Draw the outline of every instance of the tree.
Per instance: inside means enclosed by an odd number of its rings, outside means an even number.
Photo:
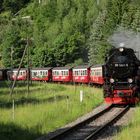
[[[140,9],[137,9],[134,15],[133,21],[132,21],[131,25],[132,29],[136,31],[136,32],[140,32]]]
[[[123,9],[127,9],[128,5],[128,1],[126,0],[121,0],[115,1],[117,0],[111,0],[113,1],[108,1],[107,8],[107,9],[102,11],[98,16],[94,23],[91,29],[91,33],[90,38],[88,43],[89,49],[89,62],[95,64],[100,63],[104,61],[104,58],[106,50],[108,50],[111,46],[109,45],[107,40],[109,36],[113,33],[113,31],[116,27],[117,25],[121,23],[122,18],[123,14],[126,11]]]
[[[21,57],[24,49],[25,47],[25,42],[23,41],[22,40],[20,36],[19,37],[20,33],[19,31],[15,26],[11,25],[7,30],[5,34],[5,38],[2,43],[2,55],[3,65],[8,68],[9,67],[17,68],[20,62]],[[24,63],[22,66],[24,67]],[[9,60],[10,58],[10,62]]]

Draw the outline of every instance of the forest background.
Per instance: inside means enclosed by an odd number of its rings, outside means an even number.
[[[131,29],[136,33],[140,32],[140,0],[1,0],[0,5],[0,67],[13,68],[17,68],[19,64],[24,50],[28,42],[30,57],[30,67],[67,66],[72,66],[84,64],[103,64],[106,52],[112,47],[108,40],[108,39],[114,32],[120,26],[126,29]],[[26,56],[21,67],[27,67],[27,54]]]

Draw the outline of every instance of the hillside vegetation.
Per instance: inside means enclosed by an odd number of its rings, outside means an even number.
[[[0,36],[1,64],[4,67],[18,67],[22,54],[24,49],[27,44],[27,38],[29,42],[30,52],[30,65],[33,67],[62,66],[69,65],[76,65],[85,63],[96,64],[103,63],[105,52],[112,46],[107,42],[108,38],[118,26],[122,26],[129,29],[139,32],[140,27],[140,1],[138,0],[128,1],[130,0],[89,0],[40,0],[36,1],[30,0],[14,0],[10,1],[4,0],[0,5]],[[26,67],[27,63],[27,58],[25,58],[22,67]],[[30,18],[26,17],[30,16]]]

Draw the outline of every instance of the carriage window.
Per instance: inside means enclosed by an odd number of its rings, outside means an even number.
[[[83,76],[87,75],[85,73],[85,69],[83,72]]]
[[[86,75],[86,71],[84,69],[83,73],[84,77]]]
[[[58,73],[60,72],[56,71],[56,76],[60,74]]]
[[[84,70],[84,76],[86,76],[86,70]]]
[[[66,75],[68,76],[68,71],[66,71]]]
[[[0,71],[0,76],[2,76],[2,71]]]
[[[43,71],[43,76],[45,76],[45,71]]]
[[[85,71],[82,71],[82,75],[84,76],[85,75]]]
[[[48,75],[48,71],[46,71],[46,77]]]
[[[81,75],[81,71],[79,69],[79,77]]]
[[[33,76],[37,76],[37,72],[33,72]]]
[[[37,71],[35,72],[37,77],[38,76],[40,75],[40,71]]]
[[[61,72],[63,77],[64,74],[64,71]]]
[[[97,75],[97,72],[95,72],[95,75]]]

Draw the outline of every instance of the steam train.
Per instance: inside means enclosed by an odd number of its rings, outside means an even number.
[[[103,85],[104,93],[104,98],[107,103],[120,104],[134,104],[140,101],[140,62],[136,56],[134,50],[130,48],[121,47],[119,48],[114,48],[110,50],[106,58],[105,63],[103,67],[104,87]]]
[[[0,80],[14,80],[16,79],[20,81],[21,80],[26,80],[29,78],[28,77],[33,81],[57,82],[68,83],[74,83],[91,84],[98,85],[102,86],[103,84],[104,98],[105,102],[111,104],[134,104],[140,101],[140,60],[137,58],[133,49],[122,47],[118,48],[114,48],[109,51],[105,60],[105,64],[103,65],[90,66],[88,65],[72,67],[57,67],[37,68],[33,68],[29,71],[25,68],[21,68],[17,77],[18,69],[0,69]]]

